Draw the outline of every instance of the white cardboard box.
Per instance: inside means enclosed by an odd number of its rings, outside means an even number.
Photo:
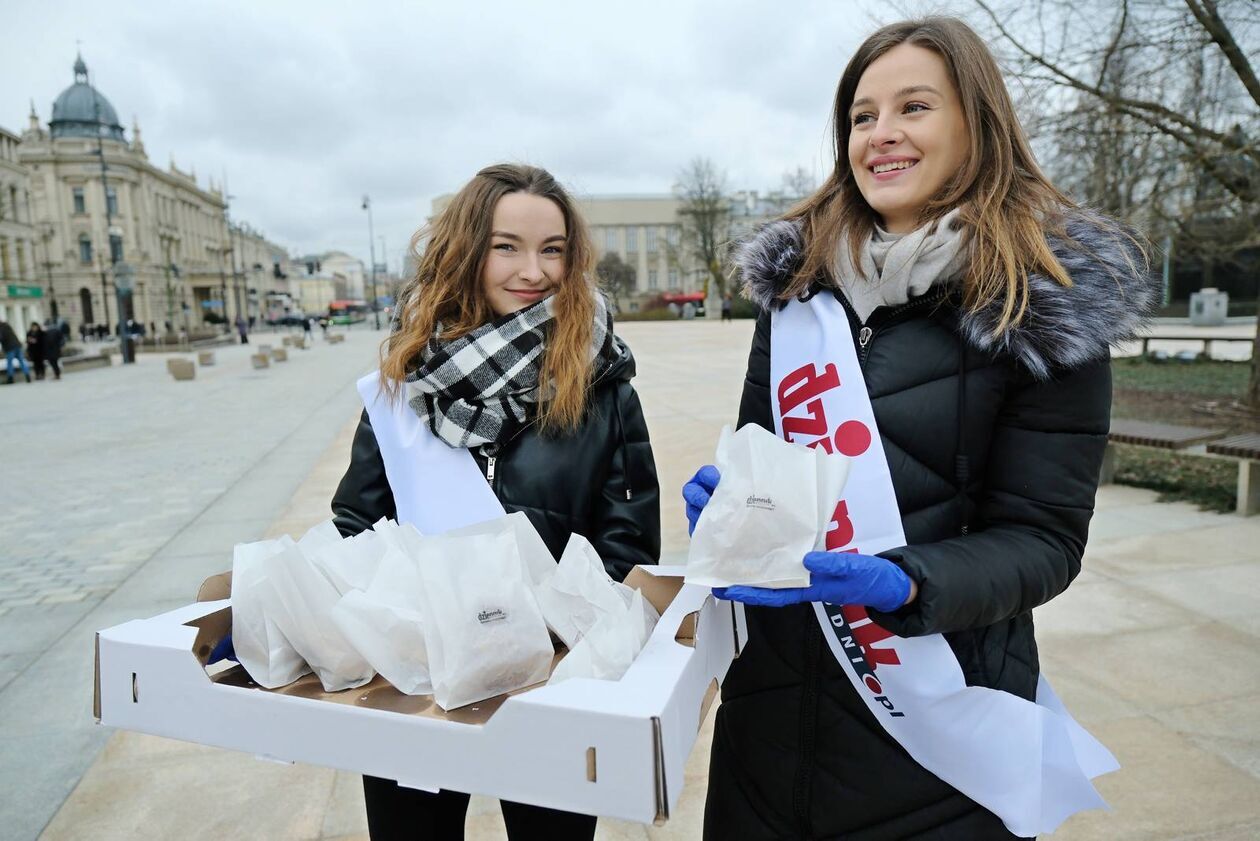
[[[714,601],[708,589],[682,583],[682,568],[636,568],[628,578],[663,614],[641,655],[619,682],[575,679],[553,686],[540,686],[447,712],[435,705],[431,696],[404,696],[379,677],[361,688],[326,694],[313,674],[276,691],[257,687],[239,666],[219,671],[203,662],[230,625],[229,600],[202,601],[149,619],[131,621],[97,633],[95,715],[101,724],[257,754],[261,758],[326,766],[396,780],[409,787],[434,791],[441,787],[584,813],[658,824],[668,819],[681,794],[685,765],[703,719],[730,664],[747,638],[741,610],[731,602]],[[227,594],[227,578],[208,579],[198,598]]]

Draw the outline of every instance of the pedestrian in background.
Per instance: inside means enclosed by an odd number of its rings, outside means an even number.
[[[61,354],[68,337],[66,331],[54,327],[43,331],[43,347],[44,359],[53,372],[55,380],[60,380],[61,372],[59,361]],[[68,325],[64,326],[68,329]]]
[[[887,25],[862,43],[842,74],[833,106],[834,170],[818,191],[744,244],[736,258],[748,296],[760,305],[739,411],[739,425],[757,424],[798,443],[860,456],[873,444],[880,497],[866,493],[905,545],[862,549],[882,539],[857,515],[828,532],[829,551],[805,555],[811,586],[781,590],[731,586],[717,595],[745,603],[749,641],[726,675],[714,732],[704,827],[705,839],[878,838],[986,841],[1016,838],[1001,819],[913,758],[855,685],[830,606],[844,606],[876,640],[942,635],[964,682],[1034,703],[1040,678],[1032,610],[1060,594],[1080,572],[1109,425],[1111,378],[1108,344],[1129,339],[1160,299],[1140,243],[1117,224],[1076,205],[1041,174],[998,67],[982,39],[958,19],[936,17]],[[692,526],[721,478],[707,465],[683,489]],[[980,763],[1007,732],[995,721],[991,730],[959,735],[974,753],[955,760]],[[876,426],[862,441],[841,437],[849,418],[872,412]],[[1011,781],[987,778],[992,804],[1010,808]],[[793,394],[807,403],[814,420],[791,415]],[[858,391],[835,375],[838,368],[859,370]]]
[[[235,325],[239,334],[241,344],[248,344],[248,339],[247,335],[248,331],[248,324],[242,315],[238,315],[235,320]]]
[[[27,357],[34,369],[35,380],[39,381],[45,379],[46,361],[45,345],[46,341],[46,333],[39,323],[33,321],[28,328],[25,341]]]
[[[415,282],[404,292],[380,371],[359,382],[367,406],[392,398],[395,411],[364,412],[353,441],[350,466],[332,500],[334,520],[343,537],[363,532],[384,516],[411,523],[426,499],[450,494],[453,483],[486,481],[506,512],[523,511],[556,558],[575,532],[588,537],[613,579],[622,580],[634,565],[657,563],[660,545],[658,484],[644,414],[630,380],[636,370],[630,350],[615,334],[605,300],[594,285],[594,247],[573,200],[546,171],[530,166],[499,165],[484,168],[463,188],[426,231]],[[404,787],[391,780],[363,777],[369,829],[372,839],[462,839],[469,794],[452,791],[430,793]],[[505,801],[501,805],[509,839],[588,840],[594,837],[596,817]],[[479,469],[460,475],[434,475],[425,464],[391,463],[387,472],[379,440],[430,434]],[[474,499],[475,486],[461,492]]]
[[[0,320],[0,348],[4,350],[6,365],[6,383],[13,384],[13,378],[14,362],[17,362],[27,382],[32,382],[29,368],[23,352],[23,346],[17,335],[8,322]]]
[[[723,297],[721,304],[721,321],[732,321],[732,312],[733,306],[731,293],[727,292]]]

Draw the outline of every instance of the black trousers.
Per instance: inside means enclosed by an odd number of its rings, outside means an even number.
[[[470,798],[468,794],[443,790],[435,794],[399,786],[395,781],[365,776],[363,780],[370,839],[374,841],[463,841],[465,817]],[[553,841],[592,841],[595,831],[596,817],[506,801],[500,801],[509,841],[531,841],[538,838]]]

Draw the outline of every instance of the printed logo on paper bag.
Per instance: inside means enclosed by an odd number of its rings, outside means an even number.
[[[487,624],[498,621],[503,620],[507,618],[507,613],[499,607],[480,611],[477,616],[478,620],[481,624]]]
[[[767,496],[763,496],[749,495],[746,501],[746,507],[751,508],[756,508],[769,511],[773,511],[776,507],[773,499]]]

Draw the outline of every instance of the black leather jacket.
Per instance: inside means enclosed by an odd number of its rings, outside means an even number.
[[[585,418],[576,431],[560,436],[543,436],[531,424],[489,455],[481,448],[472,453],[507,513],[522,511],[528,516],[553,555],[558,558],[572,533],[580,533],[592,543],[613,579],[622,580],[634,565],[657,564],[660,550],[659,488],[646,424],[640,403],[630,381],[636,370],[630,350],[621,344],[622,358],[592,386]],[[333,520],[343,536],[361,533],[382,517],[396,517],[393,495],[368,417],[364,411],[352,445],[351,463],[332,500]]]

